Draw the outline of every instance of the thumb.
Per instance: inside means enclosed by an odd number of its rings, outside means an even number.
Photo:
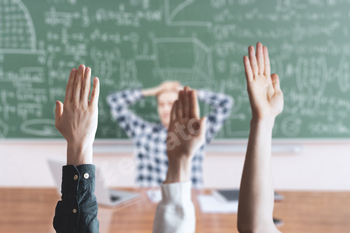
[[[277,92],[281,91],[280,84],[279,76],[276,74],[272,74],[271,77],[272,84],[276,92]]]
[[[63,106],[62,102],[58,101],[56,101],[55,116],[55,125],[58,130],[58,127],[61,117],[63,113]]]

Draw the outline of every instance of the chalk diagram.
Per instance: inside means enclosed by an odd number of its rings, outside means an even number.
[[[44,136],[48,137],[53,136],[58,136],[61,134],[55,129],[56,128],[51,126],[55,124],[55,121],[51,119],[32,119],[22,123],[21,127],[20,127],[22,132],[28,134],[39,136]]]
[[[284,135],[290,137],[294,137],[298,135],[300,133],[302,122],[301,118],[294,116],[291,116],[284,118],[281,123],[281,130]]]
[[[0,15],[3,15],[0,18],[0,30],[2,34],[0,38],[0,53],[8,53],[12,54],[19,53],[19,54],[36,53],[36,37],[35,28],[30,14],[28,10],[24,4],[19,0],[0,0]]]
[[[297,79],[297,86],[300,91],[307,93],[311,95],[323,94],[326,88],[327,84],[327,64],[325,56],[319,57],[310,57],[312,58],[299,57],[297,61],[296,77]]]
[[[155,56],[155,65],[154,74],[163,80],[177,80],[188,85],[205,86],[211,86],[215,85],[215,80],[213,77],[213,70],[212,53],[211,49],[195,37],[191,38],[153,38],[153,45]]]
[[[28,55],[36,55],[41,53],[41,51],[37,50],[37,41],[35,27],[31,16],[27,8],[21,0],[0,0],[0,30],[1,34],[0,41],[0,56],[11,55],[19,56]],[[22,133],[41,136],[57,136],[57,130],[55,129],[53,120],[39,119],[32,119],[23,122],[20,127]],[[0,121],[0,137],[6,137],[9,132],[10,127],[4,122]],[[0,72],[0,80],[5,78],[6,72]],[[23,69],[32,70],[34,67],[20,67]],[[19,76],[19,80],[25,81],[25,78],[21,79]],[[19,75],[24,75],[20,71]]]
[[[195,0],[189,0],[177,1],[165,0],[164,5],[165,17],[165,21],[168,26],[199,26],[210,27],[212,26],[212,22],[208,21],[186,20],[176,20],[176,16],[181,12],[183,12],[187,10],[185,9],[192,5],[196,2],[198,3],[201,1]]]
[[[0,138],[5,138],[7,135],[9,131],[9,126],[7,124],[0,120]]]
[[[350,89],[350,73],[349,75],[350,70],[349,59],[344,55],[341,59],[339,65],[338,78],[338,82],[340,90],[344,93],[349,91]]]

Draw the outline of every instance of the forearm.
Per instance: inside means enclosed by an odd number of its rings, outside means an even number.
[[[108,95],[107,98],[107,102],[112,111],[118,112],[117,109],[126,108],[130,105],[134,103],[143,98],[143,91],[140,89],[133,89],[131,90],[125,90],[113,93]]]
[[[161,92],[161,91],[170,90],[178,90],[180,87],[180,83],[176,81],[167,81],[165,82],[164,82],[158,86],[141,90],[143,96],[154,96]]]
[[[231,96],[219,93],[214,93],[209,91],[203,90],[198,90],[198,99],[210,105],[212,109],[207,115],[207,122],[206,143],[209,143],[221,129],[226,120],[230,115],[234,101]]]
[[[92,164],[92,157],[93,151],[92,144],[89,143],[88,145],[81,145],[72,143],[68,143],[67,148],[67,165],[71,165],[78,166],[84,164]]]
[[[274,227],[272,220],[273,207],[274,203],[274,192],[273,188],[270,164],[271,156],[271,146],[272,130],[274,123],[274,118],[262,120],[252,120],[249,138],[248,145],[242,177],[240,191],[238,214],[238,229],[242,232],[250,231],[255,232],[267,232],[269,228]]]
[[[144,132],[146,130],[148,123],[141,118],[136,115],[133,111],[129,109],[130,105],[143,98],[142,92],[139,88],[134,90],[128,90],[119,92],[112,94],[107,97],[107,102],[110,108],[111,115],[113,120],[118,122],[120,127],[121,127],[131,139],[137,136],[136,133]],[[137,122],[137,124],[134,123]]]
[[[168,184],[164,184],[161,186],[162,194],[162,201],[158,204],[154,220],[153,233],[195,233],[195,222],[196,222],[194,205],[191,200],[191,182],[189,181],[187,182],[181,182]]]
[[[96,233],[99,231],[99,223],[97,219],[98,205],[94,194],[95,184],[95,166],[93,165],[84,164],[79,166],[69,165],[63,167],[62,190],[62,200],[57,203],[53,224],[56,231],[58,233],[74,232],[79,233],[87,232]]]
[[[153,233],[193,233],[195,230],[195,213],[193,204],[191,200],[191,183],[190,179],[191,171],[191,156],[177,154],[177,157],[169,157],[169,165],[166,179],[161,187],[162,193],[162,201],[158,204],[154,221]]]
[[[157,95],[155,94],[159,91],[158,90],[157,88],[149,88],[145,89],[142,89],[141,91],[142,95],[146,97],[147,96],[152,96]]]
[[[198,95],[198,99],[203,102],[208,104],[214,108],[217,109],[222,109],[224,108],[231,109],[233,105],[233,98],[229,95],[221,93],[217,93],[203,89],[198,89],[200,90],[197,90]]]
[[[169,165],[167,173],[166,179],[164,182],[164,184],[176,183],[181,182],[186,182],[190,181],[191,171],[191,160],[186,157],[181,158],[183,159],[174,159],[174,161],[169,161]]]

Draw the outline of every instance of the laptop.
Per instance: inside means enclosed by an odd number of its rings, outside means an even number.
[[[106,206],[113,207],[118,205],[138,198],[140,194],[132,192],[117,190],[108,189],[104,184],[104,176],[100,168],[96,166],[96,170],[95,172],[96,176],[95,181],[95,195],[97,199],[98,204]],[[47,161],[48,163],[57,188],[58,193],[61,197],[62,168],[62,166],[66,165],[65,161],[61,161],[49,159]]]

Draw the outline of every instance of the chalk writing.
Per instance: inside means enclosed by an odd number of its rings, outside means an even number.
[[[101,96],[99,104],[99,126],[96,137],[102,139],[127,137],[111,117],[106,101],[107,95],[118,90],[152,87],[166,80],[176,80],[197,89],[202,88],[231,95],[235,101],[232,112],[227,122],[218,135],[219,138],[247,138],[251,115],[242,60],[249,46],[261,40],[269,49],[272,71],[279,74],[285,98],[285,109],[277,119],[273,134],[277,138],[345,138],[350,136],[350,12],[350,0],[268,0],[264,1],[250,0],[180,0],[176,1],[166,0],[155,1],[145,0],[98,1],[76,0],[0,0],[0,138],[53,138],[60,137],[54,126],[54,100],[64,101],[66,83],[71,69],[83,63],[92,68],[92,76],[98,76],[101,81]],[[156,98],[144,98],[130,108],[148,121],[160,122],[156,110],[157,104]],[[213,109],[206,104],[201,104],[201,113],[208,113]]]

